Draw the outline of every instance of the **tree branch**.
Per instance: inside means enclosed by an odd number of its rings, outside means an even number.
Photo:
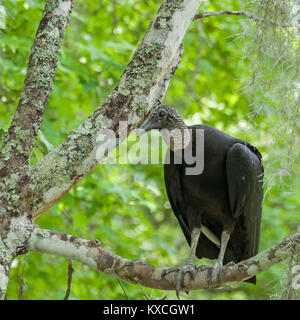
[[[128,132],[121,136],[118,143],[125,139],[131,130],[139,126],[144,119],[163,98],[165,94],[171,77],[175,71],[182,55],[182,47],[181,42],[190,23],[201,2],[197,0],[188,0],[178,1],[166,0],[149,26],[145,36],[127,67],[118,84],[100,107],[78,128],[72,132],[64,142],[44,157],[41,161],[30,168],[29,177],[22,189],[28,191],[24,197],[23,210],[32,214],[33,218],[37,217],[63,196],[81,179],[94,169],[103,158],[96,159],[96,153],[104,147],[104,143],[97,142],[97,137],[101,129],[110,129],[118,133],[119,121],[128,121]],[[114,139],[108,138],[105,144],[114,143]]]
[[[6,293],[9,276],[10,268],[12,263],[14,259],[17,255],[26,253],[27,246],[28,246],[27,242],[33,231],[34,231],[35,225],[25,215],[23,216],[11,217],[10,221],[3,219],[4,223],[0,223],[0,300],[4,299]],[[0,216],[1,219],[1,213]]]
[[[70,258],[68,265],[68,281],[66,293],[64,299],[64,300],[68,300],[69,297],[71,292],[72,280],[74,270],[72,261]]]
[[[267,21],[263,19],[259,18],[256,17],[251,14],[245,12],[237,11],[218,11],[216,12],[211,12],[201,13],[194,16],[193,20],[196,20],[214,16],[220,16],[229,15],[242,16],[246,17],[257,22],[266,22],[274,26],[281,27],[289,27],[300,28],[300,25],[296,23],[288,24],[282,24],[271,21]]]
[[[43,119],[44,113],[52,87],[55,76],[58,58],[60,52],[65,31],[68,24],[73,0],[47,0],[41,21],[34,39],[28,64],[26,76],[17,109],[10,127],[4,138],[2,151],[1,149],[0,177],[4,177],[18,169],[28,165],[29,161],[29,157],[37,137],[39,129]]]
[[[212,12],[200,13],[194,16],[193,20],[196,20],[205,18],[214,16],[218,16],[231,15],[244,16],[250,19],[256,20],[256,18],[252,15],[245,12],[237,11],[218,11],[216,12]]]
[[[164,275],[166,269],[156,268],[144,262],[133,260],[135,261],[125,259],[105,250],[98,240],[91,241],[43,229],[36,227],[33,232],[29,241],[29,250],[61,256],[77,261],[89,266],[94,269],[101,271],[119,279],[148,287],[165,290],[175,290],[176,282],[177,272]],[[233,266],[225,266],[217,269],[216,277],[211,280],[211,268],[201,271],[196,272],[194,282],[190,277],[186,276],[181,290],[188,291],[199,289],[216,288],[230,283],[239,282],[248,279],[261,272],[268,269],[275,264],[292,256],[300,252],[300,232],[285,239],[279,244]]]
[[[67,27],[72,6],[73,0],[47,0],[41,21],[35,36],[28,64],[26,77],[24,83],[18,106],[10,127],[8,131],[4,136],[3,145],[0,151],[0,225],[3,225],[3,229],[9,229],[10,215],[23,215],[27,210],[28,198],[28,193],[33,193],[30,190],[28,174],[30,154],[34,146],[44,115],[44,113],[52,87],[55,76],[59,53],[61,49],[63,36]],[[2,236],[0,228],[0,242]],[[32,197],[29,196],[30,200],[34,201]]]

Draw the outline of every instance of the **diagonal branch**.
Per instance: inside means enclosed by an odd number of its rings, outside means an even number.
[[[289,27],[296,28],[300,28],[300,25],[296,23],[288,24],[283,24],[272,21],[267,21],[263,19],[255,17],[255,16],[246,12],[236,11],[219,11],[215,12],[211,12],[201,13],[194,16],[193,20],[196,20],[214,16],[225,16],[227,15],[232,16],[230,15],[239,16],[243,16],[248,18],[257,22],[266,22],[274,26],[278,27],[282,27],[286,28]]]
[[[91,241],[43,229],[36,227],[33,232],[29,241],[29,250],[61,256],[77,261],[89,266],[94,269],[101,271],[119,279],[133,283],[153,288],[165,290],[175,290],[177,272],[166,274],[163,272],[167,269],[156,268],[144,262],[133,260],[135,261],[125,259],[105,250],[98,240]],[[217,270],[217,274],[213,281],[211,278],[211,268],[203,271],[197,271],[194,282],[190,277],[185,277],[182,291],[189,291],[199,289],[216,288],[231,283],[243,281],[263,271],[268,269],[275,264],[292,256],[300,252],[300,232],[285,239],[277,245],[233,266],[225,266]]]
[[[52,89],[52,85],[55,76],[58,58],[60,52],[65,31],[69,21],[73,0],[47,0],[43,14],[31,50],[26,76],[17,109],[10,127],[4,139],[3,146],[0,156],[0,177],[7,176],[15,170],[28,165],[29,161],[29,157],[37,137],[40,126],[42,122],[46,105]]]
[[[95,157],[104,146],[104,144],[96,140],[101,129],[109,129],[117,133],[120,121],[128,121],[128,131],[119,138],[118,143],[125,139],[131,130],[140,125],[144,118],[164,97],[171,77],[175,71],[182,55],[182,40],[192,19],[197,11],[201,2],[197,0],[184,0],[178,1],[166,0],[161,7],[151,23],[145,36],[125,70],[118,84],[100,107],[78,128],[71,133],[65,141],[55,149],[49,153],[37,164],[30,168],[29,177],[22,189],[28,191],[24,198],[22,205],[24,211],[29,212],[36,218],[64,195],[81,179],[97,166],[99,162],[102,162],[104,157]],[[111,152],[117,145],[113,145],[114,140],[108,137],[105,145],[112,144]]]

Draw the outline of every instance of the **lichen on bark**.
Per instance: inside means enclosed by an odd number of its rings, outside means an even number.
[[[35,37],[28,64],[26,77],[24,83],[18,106],[11,125],[3,141],[3,147],[0,154],[0,168],[7,167],[9,173],[22,166],[29,164],[29,158],[41,124],[48,99],[52,89],[52,85],[55,76],[59,53],[62,45],[62,41],[69,18],[71,8],[72,0],[63,1],[47,0],[44,12]]]

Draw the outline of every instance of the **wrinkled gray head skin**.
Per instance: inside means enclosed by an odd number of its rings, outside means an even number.
[[[154,129],[160,129],[158,130],[164,129],[173,130],[171,129],[180,128],[184,126],[185,126],[182,118],[181,117],[174,108],[171,107],[166,105],[162,105],[157,108],[151,113],[137,132],[138,137],[139,136],[148,131]]]

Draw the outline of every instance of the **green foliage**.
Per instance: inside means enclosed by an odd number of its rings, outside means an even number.
[[[163,182],[162,165],[100,165],[86,177],[63,198],[37,220],[38,226],[90,239],[99,239],[105,248],[123,257],[142,260],[161,268],[182,264],[188,252],[188,246],[168,203]],[[77,0],[74,5],[70,25],[66,33],[53,89],[37,143],[31,158],[31,163],[38,161],[92,113],[116,84],[160,5],[156,0],[97,1]],[[243,94],[241,78],[250,73],[249,69],[242,74],[240,65],[245,71],[252,61],[242,56],[245,42],[237,39],[243,30],[241,20],[245,26],[251,22],[238,17],[212,17],[193,22],[184,39],[184,53],[182,61],[171,82],[164,102],[173,105],[189,123],[202,123],[211,125],[228,133],[249,140],[262,151],[264,161],[268,168],[280,168],[277,158],[281,155],[273,152],[268,129],[272,124],[272,104],[269,112],[255,119],[255,128],[247,116],[249,112],[247,97]],[[39,0],[4,1],[2,3],[6,10],[6,28],[0,31],[0,122],[1,134],[7,130],[16,107],[26,72],[26,64],[45,1]],[[12,267],[7,299],[63,299],[67,284],[67,263],[66,259],[35,253],[31,253],[16,259]],[[268,185],[264,206],[260,250],[266,249],[297,230],[300,201],[299,197],[300,185],[296,175],[291,175],[270,190]],[[200,299],[263,299],[276,298],[281,290],[281,281],[287,265],[282,263],[259,275],[257,287],[242,283],[214,290],[201,290],[192,292],[187,298]],[[74,262],[75,269],[70,299],[127,299],[117,279]],[[121,282],[129,299],[156,299],[166,294],[168,299],[176,298],[174,292],[163,292]],[[235,10],[244,9],[242,0],[228,0],[220,1],[204,1],[200,11]]]

